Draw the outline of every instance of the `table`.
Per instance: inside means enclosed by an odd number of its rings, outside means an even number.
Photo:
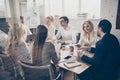
[[[58,66],[65,69],[75,73],[78,74],[82,73],[83,71],[90,67],[90,65],[86,63],[81,61],[82,60],[78,61],[77,60],[77,57],[70,54],[69,53],[69,51],[64,50],[66,51],[61,50],[60,53],[61,51],[61,58],[59,62]],[[67,68],[64,64],[68,62],[72,62],[76,61],[78,62],[82,65],[71,68]],[[68,56],[68,55],[72,56],[72,57],[68,59],[64,59],[64,57]]]
[[[90,65],[85,63],[81,61],[79,63],[82,65],[71,68],[67,68],[64,64],[67,62],[61,62],[57,65],[60,67],[70,71],[75,73],[78,74],[82,73],[84,71],[88,68],[90,67]]]
[[[60,66],[58,67],[61,67],[65,69],[75,73],[78,74],[82,73],[83,71],[90,67],[90,65],[82,61],[81,60],[77,61],[77,54],[74,53],[76,53],[74,44],[70,45],[66,45],[65,48],[60,50],[60,60],[58,65]],[[71,68],[67,68],[64,64],[68,62],[73,62],[76,61],[80,63],[82,65],[75,67]],[[93,57],[93,54],[88,52],[85,52],[84,56],[85,55],[86,55],[90,57]],[[71,54],[69,46],[74,46],[74,52],[72,53]],[[72,56],[72,57],[68,59],[63,59],[67,56],[70,56],[68,55]]]
[[[81,61],[82,60],[78,61],[77,62],[77,57],[71,54],[68,50],[69,49],[65,50],[61,50],[60,52],[61,56],[60,54],[60,60],[58,66],[69,71],[74,73],[74,80],[78,80],[76,78],[76,74],[80,74],[88,68],[90,67],[90,65],[86,63]],[[74,63],[72,62],[76,62],[80,63],[80,65],[70,68],[66,67],[65,65],[66,63],[70,63],[70,62]],[[69,56],[73,56],[72,57],[68,59],[63,59],[67,56],[69,55]],[[74,66],[74,65],[73,64],[73,66]]]
[[[77,58],[78,54],[77,56],[77,49],[75,45],[76,44],[71,44],[69,45],[63,45],[63,47],[60,51],[60,55],[58,56],[60,56],[60,60],[58,66],[69,71],[74,73],[74,80],[76,80],[76,74],[80,74],[90,67],[92,65],[90,65],[86,63],[81,60],[78,61]],[[86,55],[90,57],[93,57],[94,54],[92,53],[90,53],[86,51],[84,51],[84,55]],[[71,65],[75,66],[71,68],[67,68],[69,67],[65,65],[67,63],[70,62],[72,62],[73,64],[71,64]],[[76,66],[73,65],[74,64],[74,61],[75,62],[80,63],[80,65]],[[71,52],[70,47],[73,46],[74,47],[74,51]],[[65,59],[66,56],[70,56],[68,55],[73,56],[71,58],[67,59]]]

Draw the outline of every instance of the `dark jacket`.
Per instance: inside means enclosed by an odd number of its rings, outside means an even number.
[[[118,39],[113,35],[109,33],[108,33],[104,35],[102,39],[97,42],[96,45],[94,56],[93,58],[90,58],[84,55],[83,55],[81,59],[86,62],[92,65],[91,67],[94,67],[94,74],[97,78],[97,76],[101,76],[102,77],[101,75],[112,77],[116,75],[116,72],[120,66],[120,47]]]

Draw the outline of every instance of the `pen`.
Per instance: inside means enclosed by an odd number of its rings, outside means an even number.
[[[76,63],[74,62],[67,62],[68,64],[71,63]]]
[[[65,64],[62,64],[69,69],[72,68],[80,66],[83,66],[81,64],[74,66],[69,67]]]

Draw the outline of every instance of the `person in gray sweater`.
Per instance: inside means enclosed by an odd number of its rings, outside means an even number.
[[[52,43],[47,41],[46,38],[47,40],[48,29],[43,25],[39,25],[37,28],[37,30],[35,40],[33,45],[32,56],[32,63],[36,65],[46,65],[51,64],[51,59],[52,61],[56,66],[58,62],[58,60],[57,56],[54,45]]]
[[[12,57],[13,55],[16,60],[17,61],[21,61],[29,63],[31,63],[31,56],[29,52],[28,47],[24,39],[24,35],[23,37],[24,33],[24,30],[22,26],[21,28],[22,24],[18,23],[15,23],[14,26],[11,27],[8,33],[8,36],[6,44],[5,51],[6,53],[11,55]]]
[[[50,64],[53,70],[54,74],[56,74],[56,69],[58,62],[58,60],[54,45],[50,42],[48,41],[47,40],[48,29],[43,25],[39,25],[37,28],[37,30],[35,40],[33,44],[32,55],[32,61],[33,65],[38,66],[42,66],[49,65]],[[48,80],[47,76],[50,74],[46,74],[45,80]],[[44,72],[40,72],[43,74],[47,73],[46,72],[45,70]],[[43,78],[42,80],[44,80]]]

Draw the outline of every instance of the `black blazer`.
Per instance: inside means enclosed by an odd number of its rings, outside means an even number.
[[[120,47],[118,39],[113,35],[109,33],[108,33],[106,34],[105,34],[101,40],[99,40],[96,44],[95,52],[93,58],[90,58],[84,55],[81,57],[82,60],[92,65],[91,67],[94,66],[94,70],[96,74],[101,75],[99,74],[111,75],[115,75],[116,73],[116,72],[120,66]]]

